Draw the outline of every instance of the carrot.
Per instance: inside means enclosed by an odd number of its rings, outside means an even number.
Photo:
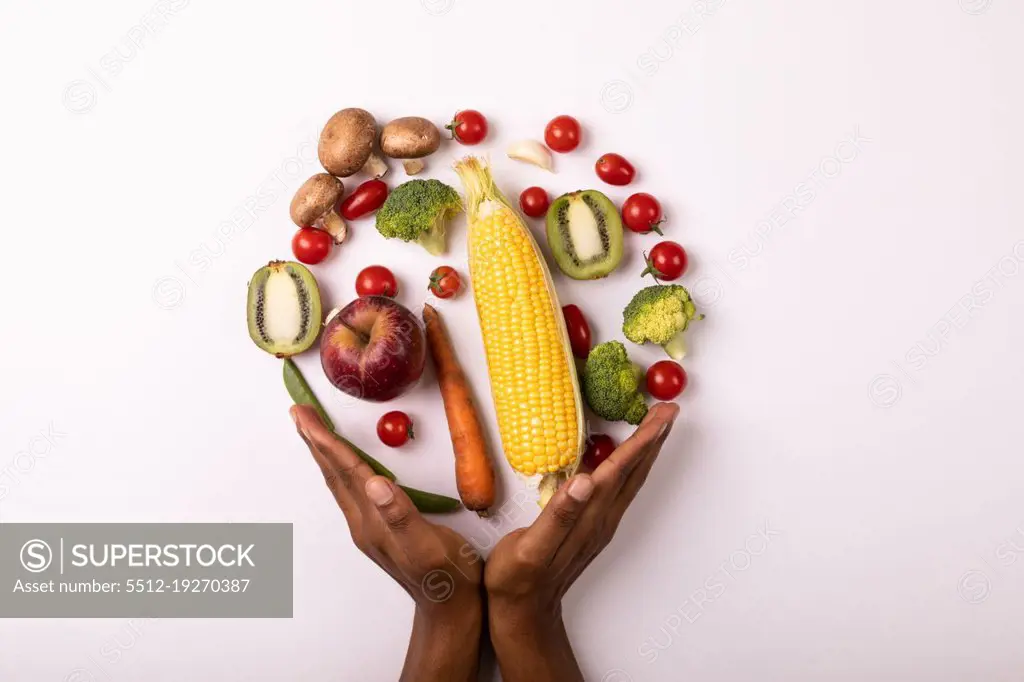
[[[479,416],[474,404],[471,390],[457,358],[445,325],[437,311],[425,303],[423,313],[429,350],[435,366],[438,382],[444,405],[454,452],[457,488],[464,505],[484,517],[495,500],[495,473]]]

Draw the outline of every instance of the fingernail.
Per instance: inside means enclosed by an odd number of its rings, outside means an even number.
[[[572,478],[574,479],[570,482],[566,493],[573,499],[578,502],[585,502],[592,495],[594,488],[593,482],[589,476],[583,475]]]
[[[308,443],[312,443],[312,439],[304,424],[299,417],[299,410],[297,406],[290,407],[289,413],[293,420],[299,433]]]
[[[385,479],[381,477],[370,478],[365,485],[365,491],[367,496],[376,506],[381,507],[385,506],[390,503],[394,498],[394,493],[390,483]]]
[[[659,409],[659,413],[663,420],[662,424],[657,434],[656,438],[660,438],[674,422],[678,416],[680,411],[679,406],[668,402],[668,407],[663,407]]]

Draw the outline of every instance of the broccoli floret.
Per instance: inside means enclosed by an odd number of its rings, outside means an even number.
[[[642,377],[642,371],[629,360],[624,345],[616,340],[597,345],[589,352],[583,371],[583,393],[587,403],[598,416],[610,421],[624,420],[633,425],[639,424],[646,414],[648,410],[644,397],[640,392]]]
[[[417,242],[433,255],[443,254],[446,247],[446,222],[462,208],[461,199],[453,188],[435,179],[414,179],[398,186],[392,190],[376,215],[376,229],[386,238],[397,238],[407,242]]]
[[[688,291],[682,285],[655,285],[641,290],[633,298],[624,310],[623,334],[631,341],[638,344],[650,342],[663,346],[667,354],[675,360],[680,360],[685,356],[686,350],[684,333],[692,319],[704,319],[704,314],[698,315]]]

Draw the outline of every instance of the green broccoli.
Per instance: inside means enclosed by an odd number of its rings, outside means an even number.
[[[641,391],[642,371],[629,360],[624,344],[617,341],[609,341],[598,345],[591,350],[587,358],[583,372],[582,386],[585,399],[590,408],[599,416],[610,421],[624,420],[633,425],[639,424],[649,410]]]
[[[461,199],[453,188],[435,179],[414,179],[398,186],[392,190],[376,215],[376,229],[386,238],[397,238],[407,242],[417,242],[433,255],[441,255],[446,249],[446,224],[462,207]]]
[[[624,309],[623,333],[631,341],[638,344],[650,342],[663,346],[669,356],[678,361],[684,357],[686,352],[684,333],[692,319],[704,319],[704,314],[697,315],[695,307],[688,291],[682,285],[657,285],[641,289]]]

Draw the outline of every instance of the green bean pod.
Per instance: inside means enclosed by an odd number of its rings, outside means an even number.
[[[407,494],[418,510],[424,513],[446,513],[455,511],[462,507],[460,500],[451,497],[439,494],[427,492],[401,485],[399,487]]]
[[[395,474],[378,461],[337,432],[333,423],[302,374],[291,358],[284,359],[283,376],[285,386],[293,402],[298,405],[308,405],[315,409],[323,422],[332,432],[335,438],[344,444],[368,464],[375,474],[383,476],[392,481],[396,480]],[[400,485],[420,512],[427,513],[443,513],[455,511],[462,506],[459,500],[443,495],[427,492]]]
[[[336,430],[334,424],[293,360],[287,357],[283,364],[283,378],[285,386],[294,403],[298,405],[307,405],[313,407],[317,412],[322,422],[332,431]]]

